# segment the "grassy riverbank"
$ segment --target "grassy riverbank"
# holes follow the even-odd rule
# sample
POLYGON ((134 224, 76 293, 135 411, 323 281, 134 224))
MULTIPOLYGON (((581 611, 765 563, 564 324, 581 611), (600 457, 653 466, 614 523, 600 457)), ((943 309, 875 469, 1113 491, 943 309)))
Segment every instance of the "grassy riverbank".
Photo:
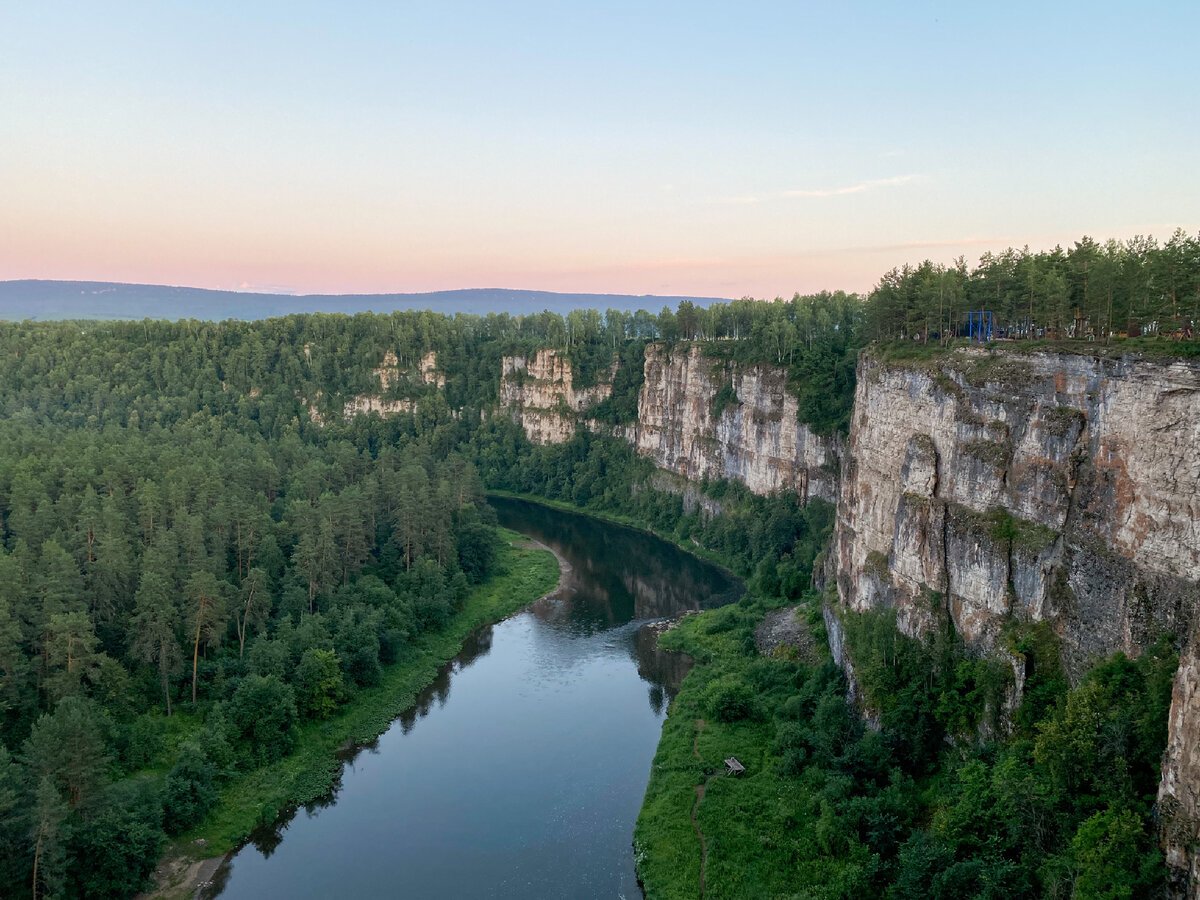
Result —
MULTIPOLYGON (((664 727, 634 836, 638 874, 650 900, 691 900, 703 896, 728 898, 790 896, 843 880, 842 864, 821 863, 822 854, 811 850, 818 838, 819 819, 810 814, 814 799, 810 784, 786 775, 776 737, 778 716, 797 689, 819 670, 824 660, 824 644, 819 635, 811 659, 796 659, 794 654, 763 657, 754 649, 753 631, 770 606, 749 596, 740 603, 688 617, 661 638, 660 647, 688 653, 697 661, 673 702, 664 727), (724 760, 734 755, 747 769, 739 778, 724 776, 724 760)), ((801 616, 813 608, 801 606, 801 616)))
POLYGON ((386 668, 380 685, 362 691, 340 713, 324 721, 310 721, 301 726, 296 752, 277 762, 236 776, 223 788, 217 806, 198 827, 178 838, 169 848, 168 856, 195 858, 219 856, 234 848, 259 824, 273 821, 282 810, 320 798, 332 785, 341 766, 334 753, 346 743, 370 740, 385 731, 394 718, 414 703, 420 691, 433 681, 440 667, 458 653, 468 635, 479 627, 501 620, 553 589, 558 579, 558 565, 552 553, 526 545, 522 535, 502 529, 497 552, 499 573, 474 590, 461 610, 443 630, 418 637, 401 659, 386 668))

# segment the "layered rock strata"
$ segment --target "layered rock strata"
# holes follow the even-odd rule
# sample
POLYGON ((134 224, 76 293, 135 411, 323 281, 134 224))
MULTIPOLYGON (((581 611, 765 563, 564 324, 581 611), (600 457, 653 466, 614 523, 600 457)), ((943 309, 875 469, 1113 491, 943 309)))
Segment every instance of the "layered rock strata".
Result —
MULTIPOLYGON (((653 343, 646 348, 637 422, 615 431, 660 468, 683 478, 688 484, 721 478, 741 482, 758 495, 784 491, 835 501, 840 445, 836 438, 818 436, 798 420, 796 397, 787 388, 787 373, 783 368, 760 365, 744 366, 707 355, 699 344, 673 348, 653 343)), ((587 410, 611 395, 613 370, 603 382, 584 390, 575 389, 570 361, 551 350, 543 350, 531 357, 504 357, 499 406, 513 414, 533 443, 550 444, 568 441, 580 426, 607 432, 611 430, 587 419, 587 410)))

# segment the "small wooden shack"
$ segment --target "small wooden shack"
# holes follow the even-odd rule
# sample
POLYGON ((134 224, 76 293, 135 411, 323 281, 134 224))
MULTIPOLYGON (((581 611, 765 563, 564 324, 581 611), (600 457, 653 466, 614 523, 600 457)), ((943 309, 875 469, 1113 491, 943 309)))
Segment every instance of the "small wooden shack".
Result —
POLYGON ((740 776, 745 773, 745 768, 736 757, 725 758, 726 775, 740 776))

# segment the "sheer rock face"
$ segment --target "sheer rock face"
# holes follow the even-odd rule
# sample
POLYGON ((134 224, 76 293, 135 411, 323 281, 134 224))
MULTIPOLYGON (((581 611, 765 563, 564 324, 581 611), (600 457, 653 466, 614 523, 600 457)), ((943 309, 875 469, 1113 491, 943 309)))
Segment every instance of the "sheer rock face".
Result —
POLYGON ((500 406, 519 420, 529 440, 536 444, 553 444, 567 442, 575 434, 579 414, 610 396, 615 368, 608 373, 607 379, 585 389, 575 389, 571 361, 548 348, 536 352, 532 358, 517 356, 503 358, 500 388, 500 406))
POLYGON ((628 436, 640 454, 653 460, 659 467, 694 481, 722 478, 741 482, 758 495, 779 491, 793 491, 805 499, 812 495, 832 502, 836 496, 838 441, 816 435, 797 420, 797 398, 786 389, 786 372, 782 368, 721 362, 705 355, 700 346, 672 350, 660 344, 647 345, 638 420, 628 436))
POLYGON ((429 351, 422 356, 415 367, 402 367, 394 350, 387 350, 379 366, 373 370, 373 375, 378 379, 381 391, 386 392, 406 380, 416 381, 442 389, 445 385, 445 376, 438 367, 438 359, 436 351, 429 351))
POLYGON ((439 389, 444 389, 446 381, 445 376, 439 369, 436 351, 429 351, 418 361, 418 370, 419 376, 423 383, 434 385, 439 389))
MULTIPOLYGON (((1077 678, 1094 659, 1119 650, 1134 656, 1161 634, 1192 635, 1193 610, 1200 598, 1200 364, 1051 354, 965 352, 931 361, 887 364, 865 352, 860 359, 855 405, 840 489, 834 548, 840 604, 852 610, 894 606, 900 628, 915 635, 932 626, 940 603, 971 648, 1003 654, 1001 631, 1009 621, 1049 621, 1060 638, 1067 672, 1077 678)), ((1164 847, 1185 891, 1200 830, 1200 652, 1189 638, 1185 643, 1175 687, 1161 789, 1164 847)))
POLYGON ((371 395, 357 395, 345 403, 343 410, 344 418, 349 419, 358 414, 364 414, 377 413, 383 416, 414 412, 416 408, 416 402, 407 398, 391 400, 371 395))

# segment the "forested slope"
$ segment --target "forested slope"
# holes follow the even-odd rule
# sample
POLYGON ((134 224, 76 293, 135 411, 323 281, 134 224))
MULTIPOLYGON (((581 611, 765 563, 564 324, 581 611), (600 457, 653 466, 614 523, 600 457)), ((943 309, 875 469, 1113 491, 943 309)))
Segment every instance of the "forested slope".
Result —
POLYGON ((311 422, 303 394, 356 389, 352 320, 340 320, 338 331, 313 322, 274 323, 275 334, 206 325, 114 325, 96 332, 78 324, 5 327, 0 427, 0 740, 0 894, 128 896, 141 886, 168 836, 192 829, 231 791, 249 808, 233 811, 242 833, 270 810, 240 787, 246 775, 291 753, 307 724, 339 716, 395 666, 416 665, 494 569, 498 539, 473 466, 458 452, 459 427, 438 395, 422 418, 321 428, 311 422), (304 353, 310 338, 329 340, 326 354, 304 353))

